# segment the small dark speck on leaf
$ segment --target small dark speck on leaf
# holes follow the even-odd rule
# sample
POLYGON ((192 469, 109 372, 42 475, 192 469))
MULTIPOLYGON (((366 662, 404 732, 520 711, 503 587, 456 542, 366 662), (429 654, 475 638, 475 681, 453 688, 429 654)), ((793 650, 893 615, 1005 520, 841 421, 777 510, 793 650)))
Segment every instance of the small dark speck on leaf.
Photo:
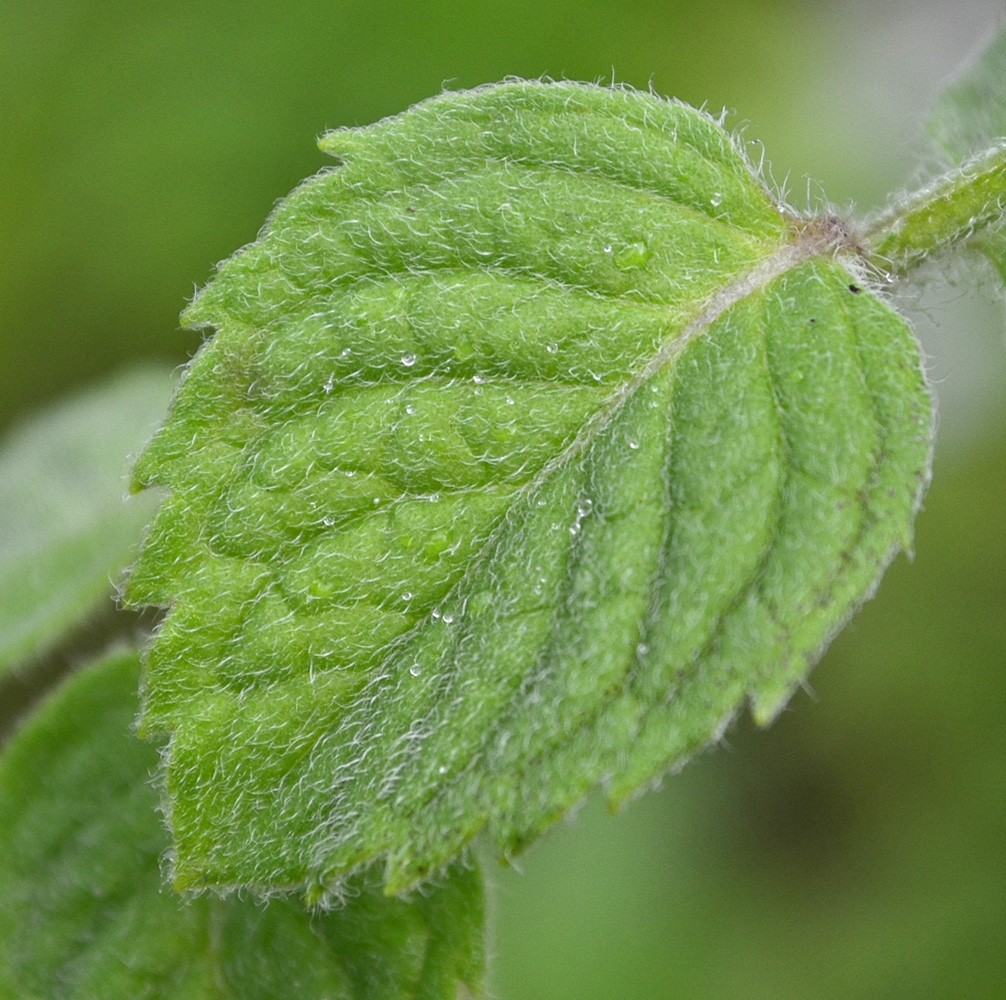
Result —
POLYGON ((848 287, 850 292, 857 295, 861 291, 860 287, 854 284, 850 284, 848 287))

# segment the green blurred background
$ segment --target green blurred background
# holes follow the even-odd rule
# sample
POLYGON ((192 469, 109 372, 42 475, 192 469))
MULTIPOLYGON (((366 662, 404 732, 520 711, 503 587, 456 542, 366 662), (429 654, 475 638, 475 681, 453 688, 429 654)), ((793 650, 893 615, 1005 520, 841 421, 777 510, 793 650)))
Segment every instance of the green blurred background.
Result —
MULTIPOLYGON (((41 403, 140 358, 184 362, 199 341, 178 329, 177 314, 216 261, 253 238, 275 200, 326 162, 313 141, 327 127, 368 123, 439 91, 516 75, 623 81, 730 113, 798 208, 827 196, 838 209, 871 209, 934 162, 923 141, 925 112, 948 74, 1004 20, 1004 8, 987 0, 725 0, 358 2, 10 0, 0 6, 0 430, 41 403)), ((878 595, 841 637, 812 676, 813 695, 801 694, 767 734, 742 720, 724 743, 613 819, 595 802, 517 861, 524 872, 494 870, 494 989, 500 1000, 623 998, 999 998, 1006 982, 1006 562, 1006 310, 992 299, 992 279, 959 265, 902 297, 922 336, 940 403, 941 426, 934 484, 919 520, 915 561, 897 560, 878 595)))

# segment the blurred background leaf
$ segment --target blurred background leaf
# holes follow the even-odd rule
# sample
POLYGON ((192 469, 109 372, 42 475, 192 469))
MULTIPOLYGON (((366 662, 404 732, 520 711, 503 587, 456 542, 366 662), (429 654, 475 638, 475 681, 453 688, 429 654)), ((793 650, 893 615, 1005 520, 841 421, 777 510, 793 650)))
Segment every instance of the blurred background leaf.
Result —
MULTIPOLYGON (((54 396, 141 357, 184 361, 198 341, 178 331, 177 313, 219 260, 252 238, 275 200, 328 161, 313 144, 324 128, 370 122, 448 87, 471 86, 510 74, 624 81, 731 114, 798 207, 824 193, 840 209, 870 210, 937 160, 925 147, 924 122, 946 78, 1004 19, 1000 0, 718 0, 475 0, 471 3, 337 0, 154 2, 40 0, 0 5, 0 427, 54 396)), ((1000 523, 1006 461, 1006 363, 1002 305, 974 292, 994 285, 960 268, 947 279, 933 275, 902 295, 924 342, 941 409, 935 484, 919 521, 916 562, 897 561, 880 591, 811 676, 817 701, 801 696, 768 734, 741 723, 727 742, 612 821, 593 806, 522 859, 527 876, 500 873, 495 946, 500 1000, 624 997, 993 997, 1005 977, 1006 703, 1006 544, 1000 523)))
POLYGON ((163 416, 173 381, 165 369, 150 367, 127 371, 91 390, 75 394, 24 421, 0 439, 0 679, 9 670, 48 651, 68 631, 111 600, 113 590, 136 551, 139 535, 156 507, 157 495, 125 498, 129 467, 163 416))
POLYGON ((265 900, 239 895, 183 899, 164 889, 159 863, 168 841, 151 776, 157 765, 157 749, 133 737, 140 663, 135 650, 113 650, 71 676, 20 729, 0 758, 0 996, 51 1000, 286 1000, 450 1000, 464 982, 480 997, 484 962, 482 946, 483 890, 480 872, 458 862, 424 893, 407 900, 386 897, 373 874, 357 875, 349 884, 342 908, 309 912, 293 895, 265 900))

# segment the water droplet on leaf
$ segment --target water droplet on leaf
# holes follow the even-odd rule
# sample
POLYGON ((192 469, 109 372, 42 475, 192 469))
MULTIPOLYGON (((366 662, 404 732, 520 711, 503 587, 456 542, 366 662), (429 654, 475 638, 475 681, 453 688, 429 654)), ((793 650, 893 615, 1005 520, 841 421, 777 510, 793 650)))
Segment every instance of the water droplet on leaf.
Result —
POLYGON ((615 257, 614 262, 619 269, 628 270, 643 267, 649 261, 650 251, 646 244, 642 242, 634 242, 621 249, 615 257))

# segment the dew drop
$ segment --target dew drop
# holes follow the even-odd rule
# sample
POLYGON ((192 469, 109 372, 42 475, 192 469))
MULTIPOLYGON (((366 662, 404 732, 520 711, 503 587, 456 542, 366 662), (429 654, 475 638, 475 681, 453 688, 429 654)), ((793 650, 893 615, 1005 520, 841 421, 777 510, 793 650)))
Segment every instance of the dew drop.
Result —
POLYGON ((509 396, 508 395, 505 399, 506 404, 509 405, 515 405, 515 400, 509 396))
POLYGON ((347 347, 340 352, 340 358, 344 358, 348 357, 352 353, 351 348, 347 347))
POLYGON ((414 415, 416 411, 414 405, 408 404, 405 408, 405 413, 408 415, 414 415))
POLYGON ((636 652, 638 656, 645 656, 649 651, 649 646, 645 643, 641 642, 636 645, 636 652))
POLYGON ((621 249, 614 259, 615 266, 623 270, 629 270, 644 267, 648 262, 652 252, 644 242, 634 242, 621 249))
POLYGON ((446 624, 450 624, 453 623, 454 618, 451 613, 445 613, 442 617, 442 621, 446 624))
POLYGON ((438 774, 441 775, 446 774, 448 769, 446 765, 442 765, 438 767, 438 774))
POLYGON ((421 673, 421 669, 419 665, 414 663, 410 666, 409 670, 410 674, 414 677, 418 677, 421 673))
POLYGON ((547 344, 546 347, 546 351, 551 354, 556 354, 558 349, 557 344, 547 344))
POLYGON ((334 377, 331 373, 326 379, 324 385, 324 390, 326 394, 331 393, 334 387, 334 377))
POLYGON ((406 367, 411 367, 417 362, 417 357, 413 352, 402 356, 400 360, 402 365, 406 367))
POLYGON ((592 509, 593 503, 589 498, 583 498, 578 503, 576 517, 574 522, 569 528, 570 535, 574 537, 580 533, 583 518, 589 514, 592 509))
POLYGON ((713 207, 718 207, 722 202, 722 192, 716 192, 710 197, 710 202, 713 207))
POLYGON ((409 601, 414 597, 413 593, 408 591, 404 591, 402 595, 402 600, 409 601))
POLYGON ((614 251, 612 245, 608 244, 603 247, 603 252, 606 254, 610 254, 614 251))
POLYGON ((431 617, 435 620, 440 619, 441 613, 438 608, 434 608, 431 613, 431 617))
POLYGON ((639 450, 640 444, 637 440, 633 439, 629 439, 627 443, 628 443, 628 447, 632 450, 639 450))

